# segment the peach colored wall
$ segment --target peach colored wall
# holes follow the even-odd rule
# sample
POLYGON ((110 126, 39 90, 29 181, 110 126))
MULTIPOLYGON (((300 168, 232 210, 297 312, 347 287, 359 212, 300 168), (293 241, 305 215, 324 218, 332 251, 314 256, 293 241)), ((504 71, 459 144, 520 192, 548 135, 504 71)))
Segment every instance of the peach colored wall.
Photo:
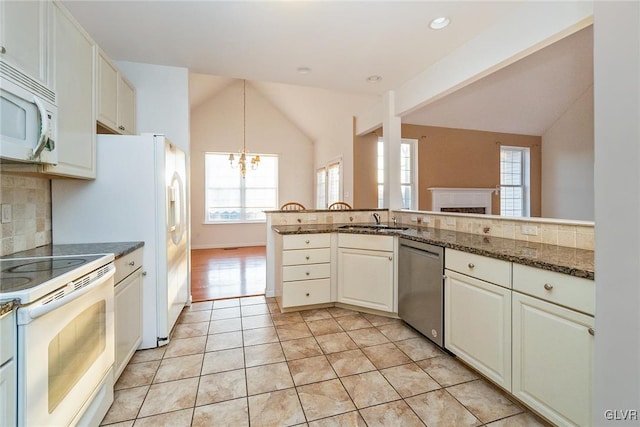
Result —
POLYGON ((355 135, 355 119, 354 122, 354 157, 353 161, 354 183, 353 206, 358 209, 367 208, 377 208, 377 170, 376 166, 377 160, 377 147, 378 135, 374 133, 370 133, 362 136, 355 135))

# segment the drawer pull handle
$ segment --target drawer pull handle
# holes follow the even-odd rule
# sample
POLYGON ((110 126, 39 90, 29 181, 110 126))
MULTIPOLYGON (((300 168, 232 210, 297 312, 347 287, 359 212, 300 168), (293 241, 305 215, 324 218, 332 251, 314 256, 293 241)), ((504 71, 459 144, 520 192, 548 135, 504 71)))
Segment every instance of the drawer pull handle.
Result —
POLYGON ((546 283, 544 285, 544 289, 548 291, 551 291, 553 289, 553 285, 546 283))
POLYGON ((309 240, 305 240, 305 243, 308 244, 311 242, 309 240))
POLYGON ((5 54, 6 52, 6 48, 4 46, 0 46, 0 54, 5 54))
POLYGON ((595 329, 593 328, 588 328, 588 331, 590 335, 595 336, 595 329))
POLYGON ((306 276, 309 276, 310 274, 310 272, 306 272, 306 276))
POLYGON ((310 293, 306 293, 306 296, 309 297, 310 295, 310 293))
POLYGON ((468 266, 469 269, 471 269, 475 268, 475 265, 473 263, 469 263, 468 266))
POLYGON ((135 265, 135 261, 131 261, 127 264, 130 266, 134 266, 135 265))

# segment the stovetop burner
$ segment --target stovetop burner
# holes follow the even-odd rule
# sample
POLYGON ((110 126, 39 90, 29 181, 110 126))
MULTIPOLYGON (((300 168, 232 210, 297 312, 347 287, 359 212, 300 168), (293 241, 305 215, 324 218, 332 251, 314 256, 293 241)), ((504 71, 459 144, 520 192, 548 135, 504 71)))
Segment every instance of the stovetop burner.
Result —
POLYGON ((66 269, 84 264, 88 261, 82 258, 56 259, 41 260, 30 262, 6 269, 6 272, 11 273, 26 273, 46 271, 61 269, 66 269))

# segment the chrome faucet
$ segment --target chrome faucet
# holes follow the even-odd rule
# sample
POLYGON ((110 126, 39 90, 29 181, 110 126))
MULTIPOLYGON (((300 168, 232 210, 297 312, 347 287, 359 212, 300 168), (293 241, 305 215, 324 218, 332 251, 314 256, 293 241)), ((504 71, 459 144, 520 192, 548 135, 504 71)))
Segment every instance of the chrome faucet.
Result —
POLYGON ((377 213, 375 212, 372 214, 376 222, 376 225, 380 225, 380 215, 377 213))

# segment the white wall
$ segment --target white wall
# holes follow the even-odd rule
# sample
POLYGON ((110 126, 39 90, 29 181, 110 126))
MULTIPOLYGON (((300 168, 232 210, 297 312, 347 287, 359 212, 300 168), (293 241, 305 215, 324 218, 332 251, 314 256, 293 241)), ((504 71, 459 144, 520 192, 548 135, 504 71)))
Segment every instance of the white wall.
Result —
POLYGON ((596 294, 594 388, 593 425, 638 426, 640 407, 640 184, 640 2, 596 2, 594 17, 594 82, 595 116, 595 201, 596 245, 595 254, 596 294), (606 410, 618 410, 617 417, 622 418, 621 410, 636 410, 636 420, 607 420, 606 410))
MULTIPOLYGON (((237 152, 242 147, 243 117, 242 81, 238 81, 230 85, 196 108, 191 113, 191 133, 192 137, 191 154, 192 209, 191 222, 193 248, 228 247, 266 245, 266 223, 252 224, 204 224, 204 194, 204 152, 237 152)), ((313 206, 313 142, 286 117, 267 100, 248 81, 246 99, 246 132, 247 150, 250 152, 279 155, 279 204, 289 201, 297 201, 307 206, 313 206)))
POLYGON ((594 170, 593 87, 590 87, 583 95, 572 104, 569 108, 542 136, 541 152, 542 156, 542 184, 541 213, 542 217, 584 220, 594 221, 594 170))
POLYGON ((189 126, 189 90, 188 69, 183 68, 121 61, 117 61, 118 66, 124 75, 136 87, 136 109, 137 133, 164 133, 170 140, 184 151, 189 154, 190 135, 189 126))

